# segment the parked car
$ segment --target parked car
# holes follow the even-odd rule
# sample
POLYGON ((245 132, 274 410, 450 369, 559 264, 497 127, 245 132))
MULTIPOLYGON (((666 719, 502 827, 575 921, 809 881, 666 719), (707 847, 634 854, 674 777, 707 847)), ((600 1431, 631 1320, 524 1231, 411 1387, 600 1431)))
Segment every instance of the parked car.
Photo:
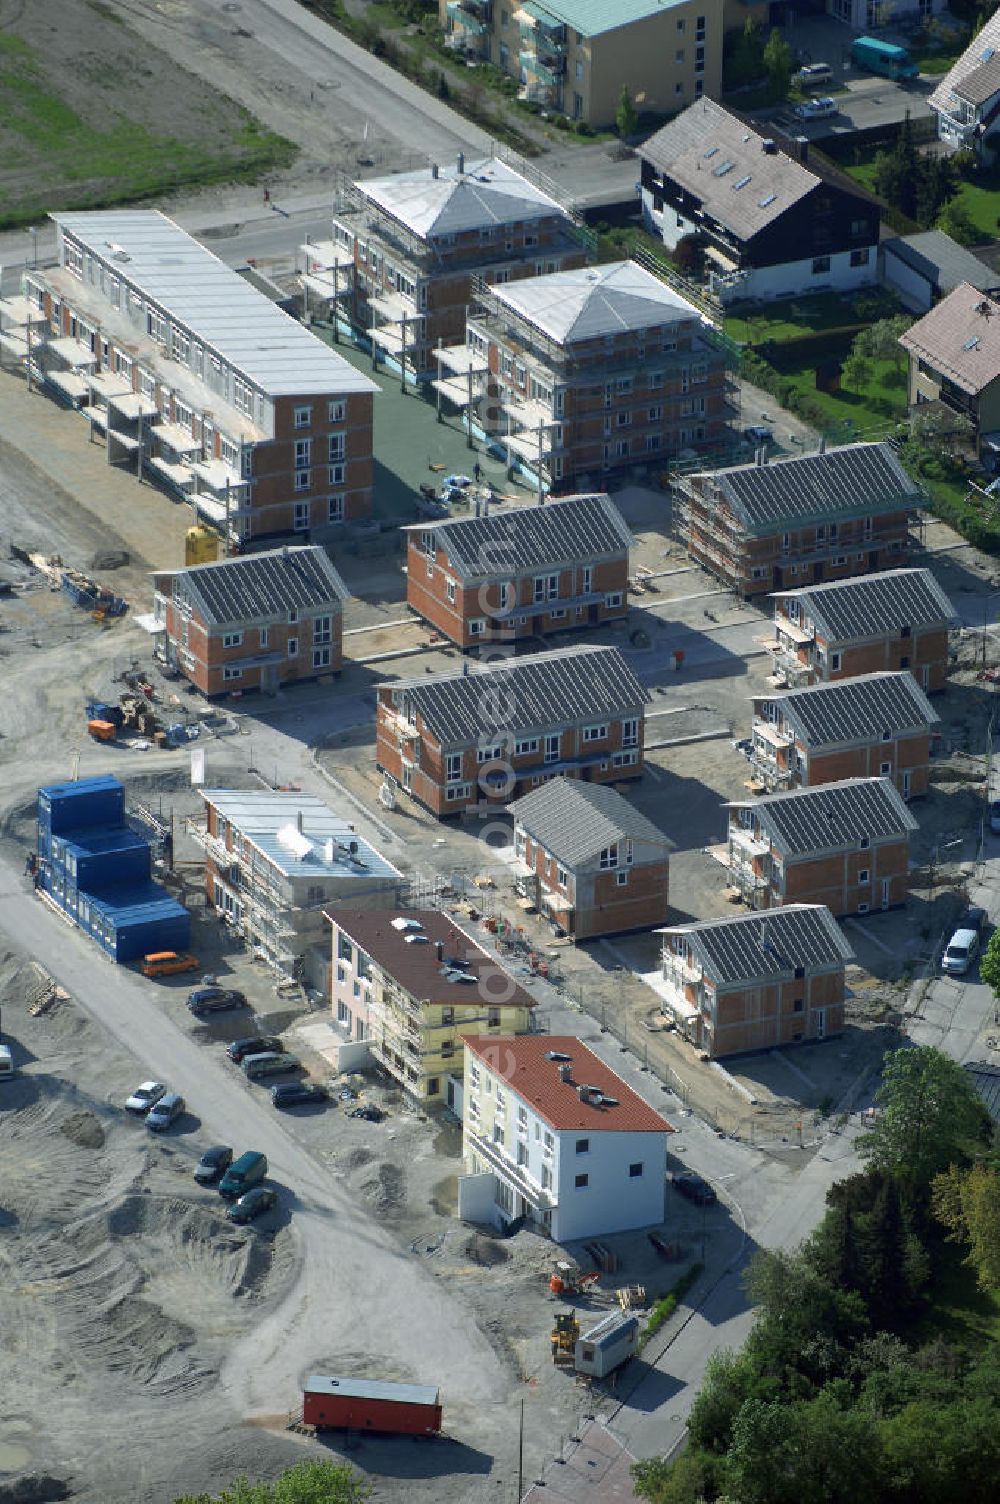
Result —
POLYGON ((832 83, 834 78, 833 70, 830 64, 821 62, 819 63, 802 65, 794 76, 794 81, 802 88, 813 88, 832 83))
POLYGON ((958 976, 965 974, 973 963, 979 950, 979 933, 977 929, 959 928, 952 935, 942 956, 941 967, 946 974, 958 976))
POLYGON ((213 1184, 227 1170, 233 1159, 233 1151, 231 1147, 223 1145, 217 1145, 209 1148, 205 1151, 194 1171, 194 1179, 201 1184, 213 1184))
POLYGON ((270 1036, 252 1036, 232 1041, 227 1047, 227 1056, 233 1062, 239 1064, 248 1055, 259 1053, 280 1053, 284 1052, 284 1046, 280 1039, 270 1036))
POLYGON ((166 1093, 148 1112, 145 1119, 146 1125, 151 1131, 158 1132, 164 1131, 173 1125, 186 1109, 185 1099, 177 1093, 166 1093))
POLYGON ((687 1199, 691 1200, 698 1205, 706 1206, 714 1204, 718 1198, 713 1187, 701 1177, 692 1171, 683 1171, 673 1175, 672 1180, 675 1189, 687 1199))
POLYGON ((164 1084, 154 1081, 146 1081, 140 1085, 126 1101, 124 1105, 127 1111, 140 1115, 145 1115, 167 1092, 167 1088, 164 1084))
POLYGON ((220 1195, 227 1199, 235 1200, 243 1195, 265 1178, 268 1170, 268 1162, 265 1155, 259 1151, 248 1150, 232 1163, 224 1173, 218 1187, 220 1195))
POLYGON ((329 1094, 322 1085, 303 1082, 277 1084, 271 1088, 271 1102, 276 1109, 283 1109, 297 1105, 316 1104, 327 1100, 329 1094))
POLYGON ((833 98, 826 96, 821 96, 806 101, 796 107, 795 112, 796 117, 804 121, 814 120, 833 117, 839 113, 839 107, 833 98))
POLYGON ((191 1012, 198 1015, 210 1012, 223 1011, 234 1008, 247 1006, 247 999, 242 991, 217 986, 206 986, 194 990, 189 994, 187 1005, 191 1012))
POLYGON ((749 425, 743 429, 743 437, 752 443, 761 444, 773 441, 773 431, 765 425, 749 425))
POLYGON ((990 806, 990 828, 992 833, 1000 833, 1000 800, 993 800, 990 806))
POLYGON ((197 970, 200 963, 197 957, 189 953, 169 951, 162 951, 145 955, 139 967, 143 975, 151 978, 197 970))
POLYGON ((252 1189, 242 1196, 228 1208, 228 1218, 236 1223, 248 1223, 272 1208, 277 1203, 277 1192, 271 1188, 258 1186, 252 1189))
POLYGON ((291 1053, 279 1052, 265 1052, 245 1056, 240 1065, 248 1080, 256 1080, 268 1075, 289 1073, 300 1070, 300 1060, 291 1053))

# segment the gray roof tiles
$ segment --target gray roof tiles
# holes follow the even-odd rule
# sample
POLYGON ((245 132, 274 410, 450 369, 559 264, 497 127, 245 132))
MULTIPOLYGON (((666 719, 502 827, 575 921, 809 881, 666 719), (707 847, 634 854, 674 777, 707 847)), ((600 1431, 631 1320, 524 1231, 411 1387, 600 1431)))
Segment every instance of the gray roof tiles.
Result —
POLYGON ((701 321, 700 311, 657 277, 634 262, 626 261, 595 267, 583 267, 490 287, 490 291, 500 308, 518 314, 561 346, 648 329, 675 325, 681 321, 701 321))
POLYGON ((904 625, 912 628, 949 624, 955 617, 954 608, 929 569, 903 569, 775 593, 778 603, 795 599, 829 642, 845 642, 868 639, 896 633, 904 625))
MULTIPOLYGON (((930 95, 928 101, 933 110, 949 113, 954 111, 957 105, 956 94, 968 99, 965 82, 985 64, 991 63, 995 55, 1000 52, 1000 12, 994 12, 985 22, 981 29, 930 95)), ((972 80, 971 91, 978 95, 982 88, 981 80, 972 80)))
POLYGON ((433 532, 437 545, 446 551, 457 574, 464 579, 496 578, 514 574, 526 569, 579 562, 626 551, 634 541, 617 507, 606 494, 572 496, 533 507, 520 507, 491 511, 488 517, 470 517, 409 526, 408 532, 433 532))
POLYGON ((559 777, 549 781, 514 802, 508 807, 518 824, 522 825, 530 837, 566 866, 575 867, 596 855, 605 848, 624 838, 645 841, 668 850, 674 845, 654 824, 610 786, 559 777))
POLYGON ((1000 274, 941 230, 933 229, 885 241, 881 248, 883 254, 894 256, 925 277, 944 293, 949 293, 964 282, 984 292, 992 291, 1000 287, 1000 274))
POLYGON ((791 905, 756 914, 667 928, 662 933, 684 935, 700 961, 706 976, 718 986, 730 986, 750 981, 793 976, 796 969, 829 969, 850 961, 854 955, 827 907, 818 905, 791 905))
POLYGON ((286 615, 290 608, 309 611, 344 601, 350 593, 323 549, 318 546, 299 546, 272 550, 171 572, 167 577, 182 576, 201 606, 207 621, 220 625, 286 615))
POLYGON ((597 722, 606 717, 639 714, 650 697, 616 648, 597 646, 576 646, 474 667, 468 662, 456 672, 423 678, 389 682, 380 689, 401 695, 410 714, 419 712, 429 728, 444 744, 464 744, 496 735, 495 727, 516 735, 568 723, 597 722))
POLYGON ((858 778, 731 803, 730 810, 751 809, 776 850, 788 858, 828 850, 857 850, 862 837, 873 843, 906 834, 919 827, 891 780, 886 778, 858 778))
POLYGON ((765 698, 776 703, 783 717, 809 749, 883 739, 886 732, 891 737, 937 724, 939 717, 909 671, 868 674, 765 698))
POLYGON ((892 449, 886 443, 861 443, 761 465, 749 464, 692 476, 692 480, 715 485, 749 532, 765 534, 794 524, 860 515, 871 516, 908 509, 919 497, 919 489, 906 473, 892 449))

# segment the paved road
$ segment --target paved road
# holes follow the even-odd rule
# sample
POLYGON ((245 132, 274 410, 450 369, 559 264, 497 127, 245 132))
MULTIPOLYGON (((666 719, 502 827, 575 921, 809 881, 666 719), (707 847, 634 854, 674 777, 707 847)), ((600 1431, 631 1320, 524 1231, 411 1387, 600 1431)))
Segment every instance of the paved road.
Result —
POLYGON ((38 957, 84 1010, 136 1058, 138 1074, 166 1079, 181 1089, 211 1139, 265 1152, 299 1244, 298 1276, 281 1303, 230 1353, 221 1377, 238 1413, 282 1414, 296 1404, 304 1371, 322 1354, 359 1349, 382 1355, 386 1369, 418 1380, 432 1374, 454 1406, 477 1406, 505 1399, 510 1381, 459 1295, 437 1283, 349 1198, 334 1180, 290 1134, 263 1094, 249 1094, 219 1051, 198 1044, 159 1012, 154 986, 98 957, 91 943, 64 924, 25 887, 24 880, 11 864, 0 859, 0 928, 12 943, 38 957))

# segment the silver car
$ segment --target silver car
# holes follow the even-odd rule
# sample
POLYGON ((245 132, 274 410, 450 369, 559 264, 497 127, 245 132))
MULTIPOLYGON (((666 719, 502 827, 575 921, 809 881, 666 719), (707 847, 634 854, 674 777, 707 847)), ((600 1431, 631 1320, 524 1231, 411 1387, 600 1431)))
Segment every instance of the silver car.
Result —
POLYGON ((976 930, 965 928, 954 932, 942 956, 941 965, 944 972, 951 975, 964 975, 973 963, 979 950, 979 935, 976 930))

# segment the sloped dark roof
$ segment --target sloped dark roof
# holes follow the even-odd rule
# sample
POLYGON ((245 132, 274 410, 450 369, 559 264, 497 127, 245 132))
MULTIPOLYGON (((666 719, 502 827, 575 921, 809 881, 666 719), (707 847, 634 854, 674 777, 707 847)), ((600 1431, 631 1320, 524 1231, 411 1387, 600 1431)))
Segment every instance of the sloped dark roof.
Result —
POLYGON ((960 245, 942 230, 934 229, 905 236, 901 236, 885 242, 881 248, 884 254, 891 254, 922 275, 943 293, 949 293, 964 282, 983 292, 991 292, 1000 287, 1000 275, 984 260, 973 254, 967 247, 960 245))
POLYGON ((490 728, 501 725, 509 732, 518 734, 568 722, 599 721, 603 718, 638 713, 650 697, 615 647, 575 646, 478 667, 466 664, 457 672, 424 678, 391 682, 382 688, 402 693, 409 713, 418 712, 443 743, 464 743, 490 733, 490 728))
POLYGON ((350 593, 324 550, 318 546, 298 546, 272 550, 171 572, 185 580, 208 621, 218 625, 285 615, 289 609, 313 610, 345 600, 350 593))
POLYGON ((884 443, 860 443, 762 465, 749 464, 702 474, 691 479, 714 484, 750 532, 768 533, 782 526, 859 515, 873 516, 906 509, 919 499, 919 488, 905 472, 891 447, 884 443))
POLYGON ((437 545, 446 551, 457 574, 465 579, 490 578, 528 568, 553 566, 590 559, 627 550, 634 541, 617 507, 605 493, 567 497, 538 506, 501 509, 486 516, 463 518, 409 526, 408 532, 432 531, 437 545))
POLYGON ((786 856, 795 856, 823 850, 858 849, 862 837, 874 842, 908 833, 919 827, 892 781, 887 778, 858 778, 731 803, 729 809, 751 809, 777 850, 786 856))
POLYGON ((561 777, 551 780, 507 806, 518 824, 522 824, 530 836, 564 864, 573 866, 588 859, 622 838, 647 841, 669 850, 674 845, 654 824, 619 793, 609 786, 561 777))
POLYGON ((853 953, 826 905, 792 905, 758 913, 665 929, 662 933, 684 935, 699 959, 707 977, 722 986, 758 979, 792 976, 797 968, 813 969, 833 966, 853 959, 853 953))
POLYGON ((951 622, 955 616, 954 608, 929 570, 917 568, 897 570, 775 593, 778 600, 797 599, 830 642, 844 642, 869 638, 895 632, 902 626, 918 627, 951 622))
POLYGON ((938 722, 939 717, 909 671, 880 672, 814 686, 773 697, 783 715, 810 748, 856 742, 878 741, 886 731, 892 736, 938 722))

